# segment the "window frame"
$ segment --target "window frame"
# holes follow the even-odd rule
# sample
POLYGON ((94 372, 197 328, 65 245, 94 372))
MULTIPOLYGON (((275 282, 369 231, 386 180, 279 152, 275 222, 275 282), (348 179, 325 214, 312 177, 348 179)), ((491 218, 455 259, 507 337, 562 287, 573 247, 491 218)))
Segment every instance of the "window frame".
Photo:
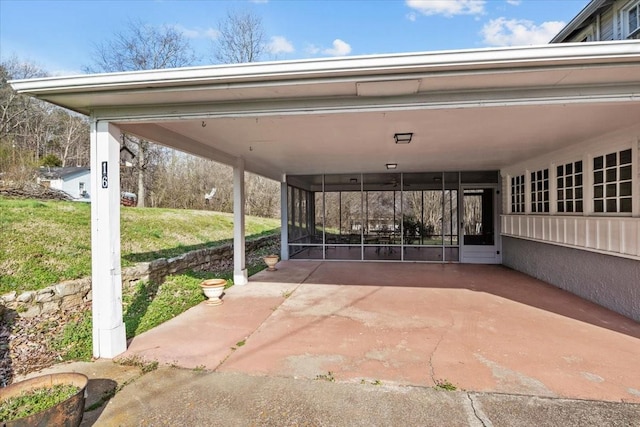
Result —
POLYGON ((550 214, 550 194, 551 190, 550 175, 550 171, 549 167, 545 167, 529 172, 529 193, 530 197, 529 210, 531 214, 550 214))
POLYGON ((510 193, 510 202, 509 200, 510 213, 515 214, 526 214, 526 205, 527 207, 526 198, 526 172, 510 176, 509 187, 510 193))
POLYGON ((632 1, 620 9, 620 15, 622 27, 621 39, 636 39, 640 34, 640 0, 632 1), (630 29, 630 24, 629 15, 635 8, 636 21, 636 25, 634 29, 630 29))
POLYGON ((595 216, 632 216, 634 209, 634 198, 633 200, 634 186, 636 183, 634 171, 637 169, 634 166, 637 161, 634 157, 635 150, 631 147, 619 147, 592 155, 589 160, 589 171, 591 182, 591 214, 595 216), (628 199, 630 204, 630 210, 621 211, 621 199, 628 199), (628 184, 630 188, 630 194, 620 194, 621 184, 628 184), (629 163, 621 163, 620 158, 622 153, 629 151, 629 163), (621 178, 621 168, 628 168, 629 172, 629 178, 621 178), (608 201, 615 200, 616 210, 609 210, 608 201), (596 159, 602 158, 602 166, 596 168, 596 159), (612 155, 615 155, 615 164, 611 165, 609 162, 612 155), (602 202, 602 210, 597 210, 597 202, 602 202), (615 195, 610 195, 609 191, 614 189, 615 185, 615 195), (601 172, 602 178, 597 178, 597 172, 601 172), (601 186, 601 193, 596 189, 601 186))
POLYGON ((555 201, 555 213, 561 215, 574 215, 583 216, 587 208, 587 193, 586 189, 588 185, 587 181, 585 163, 582 158, 577 158, 570 160, 555 163, 551 166, 555 168, 554 183, 554 188, 556 196, 555 201), (571 203, 572 210, 567 210, 568 203, 571 203), (557 172, 562 167, 562 176, 557 172), (566 196, 569 189, 571 192, 571 196, 566 196), (576 210, 579 202, 581 210, 576 210), (571 172, 568 171, 568 166, 571 166, 571 172), (572 178, 569 185, 568 178, 572 178), (562 179, 562 188, 559 184, 562 179), (581 196, 577 195, 579 189, 581 196), (578 172, 578 165, 581 167, 578 172), (562 209, 559 208, 562 203, 562 209), (562 190, 562 198, 560 195, 562 190))

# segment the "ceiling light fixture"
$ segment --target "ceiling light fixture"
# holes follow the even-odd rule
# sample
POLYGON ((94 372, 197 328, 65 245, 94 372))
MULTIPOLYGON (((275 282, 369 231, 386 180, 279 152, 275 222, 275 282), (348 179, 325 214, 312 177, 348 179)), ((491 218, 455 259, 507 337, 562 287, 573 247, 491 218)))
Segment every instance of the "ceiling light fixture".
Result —
POLYGON ((386 163, 386 168, 389 170, 396 169, 397 167, 397 163, 388 163, 387 165, 386 163))
POLYGON ((396 144, 408 144, 411 142, 413 133, 397 133, 395 134, 394 135, 394 139, 396 144))

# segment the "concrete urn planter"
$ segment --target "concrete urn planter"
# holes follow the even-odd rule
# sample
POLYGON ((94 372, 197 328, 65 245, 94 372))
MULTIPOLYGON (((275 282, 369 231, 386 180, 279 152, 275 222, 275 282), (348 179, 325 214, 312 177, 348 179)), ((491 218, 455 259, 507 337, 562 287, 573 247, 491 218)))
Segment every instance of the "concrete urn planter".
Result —
POLYGON ((270 271, 276 271, 275 265, 278 263, 279 259, 280 258, 276 255, 270 255, 263 257, 263 259, 268 268, 267 270, 270 271))
POLYGON ((220 298, 224 291, 227 281, 224 279, 209 279, 199 283, 202 289, 204 294, 208 299, 205 304, 209 305, 214 306, 222 304, 223 302, 220 298))

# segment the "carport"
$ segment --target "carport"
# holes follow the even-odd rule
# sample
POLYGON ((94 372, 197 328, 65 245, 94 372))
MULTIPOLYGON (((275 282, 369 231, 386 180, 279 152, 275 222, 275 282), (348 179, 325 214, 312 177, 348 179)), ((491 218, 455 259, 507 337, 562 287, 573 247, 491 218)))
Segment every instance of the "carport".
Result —
MULTIPOLYGON (((122 324, 119 215, 119 155, 121 131, 234 167, 234 280, 239 286, 246 283, 244 240, 244 171, 250 171, 281 182, 283 259, 316 249, 322 259, 330 259, 329 251, 345 250, 360 254, 352 259, 372 260, 381 254, 399 254, 399 261, 505 263, 527 272, 530 254, 553 254, 546 247, 572 248, 563 261, 580 260, 584 251, 623 260, 624 265, 607 263, 618 274, 635 277, 640 257, 640 204, 638 180, 629 178, 634 197, 614 196, 614 205, 621 208, 610 218, 589 218, 598 212, 598 199, 578 214, 564 217, 558 211, 556 187, 554 154, 560 154, 559 161, 578 152, 588 164, 603 145, 616 150, 617 167, 626 168, 625 158, 636 156, 628 166, 638 177, 639 95, 640 45, 636 42, 611 42, 402 54, 259 63, 38 79, 10 82, 16 90, 91 116, 93 300, 94 357, 113 357, 126 350, 125 332, 122 324), (439 234, 406 235, 404 196, 409 192, 435 191, 449 196, 449 215, 443 200, 439 234), (358 193, 360 226, 354 223, 345 231, 326 226, 329 193, 358 193), (379 232, 388 218, 364 214, 369 191, 385 195, 393 191, 391 237, 379 232), (481 200, 480 224, 467 228, 461 219, 466 197, 481 200), (410 249, 418 249, 426 255, 411 260, 410 249), (412 134, 409 144, 398 140, 403 134, 412 134), (343 240, 344 235, 356 234, 355 240, 343 240), (531 241, 543 247, 523 247, 531 241)), ((638 320, 637 289, 624 277, 622 288, 605 283, 596 284, 606 289, 604 298, 598 288, 573 289, 570 280, 551 267, 548 282, 569 282, 565 287, 638 320)), ((585 185, 585 200, 597 199, 598 193, 585 185)), ((600 261, 591 264, 608 276, 600 261)))

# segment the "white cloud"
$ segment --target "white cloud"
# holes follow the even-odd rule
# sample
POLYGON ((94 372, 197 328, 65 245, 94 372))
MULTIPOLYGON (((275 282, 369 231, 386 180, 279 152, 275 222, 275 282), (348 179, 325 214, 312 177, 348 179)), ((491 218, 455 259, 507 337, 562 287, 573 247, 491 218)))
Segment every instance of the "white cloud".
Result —
POLYGON ((333 56, 343 56, 348 55, 351 51, 351 46, 347 43, 340 39, 335 39, 332 44, 333 46, 332 48, 324 49, 322 53, 333 56))
POLYGON ((305 52, 310 55, 315 55, 319 53, 321 49, 317 46, 312 44, 310 44, 305 47, 305 52))
POLYGON ((485 0, 406 0, 406 5, 411 8, 425 15, 443 15, 447 17, 451 17, 455 15, 478 15, 484 13, 485 0))
POLYGON ((521 4, 521 0, 507 0, 507 3, 514 6, 517 6, 521 4))
POLYGON ((200 28, 188 28, 181 25, 177 24, 172 26, 175 30, 180 32, 186 37, 192 39, 202 38, 217 39, 219 36, 219 31, 213 28, 202 29, 200 28))
POLYGON ((217 29, 211 28, 210 28, 204 31, 204 37, 207 38, 214 40, 218 39, 220 35, 220 33, 217 29))
POLYGON ((414 22, 416 21, 417 17, 416 13, 412 12, 411 12, 407 14, 406 17, 409 21, 414 22))
POLYGON ((508 19, 502 17, 492 20, 485 24, 481 31, 484 43, 491 46, 504 46, 525 45, 546 44, 567 24, 561 21, 548 21, 538 25, 533 22, 528 20, 508 19))
POLYGON ((295 50, 292 43, 283 36, 272 36, 270 41, 267 46, 267 50, 272 54, 276 55, 282 53, 291 53, 295 50))

